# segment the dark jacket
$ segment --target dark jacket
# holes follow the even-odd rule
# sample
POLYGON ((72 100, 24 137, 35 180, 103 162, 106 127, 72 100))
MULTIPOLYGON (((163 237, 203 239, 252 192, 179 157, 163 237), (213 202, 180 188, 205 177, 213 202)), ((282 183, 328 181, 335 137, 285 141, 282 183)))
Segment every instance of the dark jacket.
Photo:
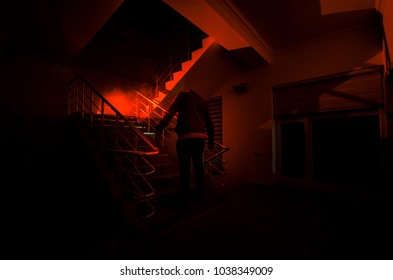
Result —
POLYGON ((186 90, 178 94, 172 102, 168 110, 168 112, 157 127, 157 130, 160 131, 167 126, 171 119, 178 113, 177 120, 177 124, 175 130, 179 138, 179 139, 191 137, 198 137, 198 135, 202 135, 207 133, 209 144, 214 144, 214 130, 207 103, 202 97, 192 90, 186 90))

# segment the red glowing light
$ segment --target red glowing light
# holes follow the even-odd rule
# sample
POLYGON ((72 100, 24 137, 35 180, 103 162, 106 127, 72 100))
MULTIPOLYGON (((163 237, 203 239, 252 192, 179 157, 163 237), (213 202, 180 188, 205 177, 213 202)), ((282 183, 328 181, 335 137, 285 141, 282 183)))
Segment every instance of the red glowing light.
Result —
MULTIPOLYGON (((103 94, 106 99, 122 114, 126 116, 135 116, 136 107, 135 96, 130 93, 118 88, 114 88, 114 89, 103 94)), ((108 114, 114 114, 114 112, 109 106, 105 106, 105 113, 108 114)))

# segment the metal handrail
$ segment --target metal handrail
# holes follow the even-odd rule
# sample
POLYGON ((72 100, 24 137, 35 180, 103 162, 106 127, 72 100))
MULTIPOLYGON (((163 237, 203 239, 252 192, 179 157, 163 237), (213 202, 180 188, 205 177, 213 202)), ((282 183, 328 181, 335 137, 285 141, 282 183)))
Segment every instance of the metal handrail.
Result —
POLYGON ((134 92, 140 97, 141 97, 156 107, 157 107, 165 112, 169 112, 167 110, 162 107, 157 103, 152 100, 141 93, 140 91, 133 89, 134 92))
MULTIPOLYGON (((150 123, 151 121, 152 120, 156 122, 155 124, 158 125, 158 121, 154 118, 151 117, 151 114, 154 114, 160 119, 164 117, 164 113, 165 114, 169 112, 164 108, 152 100, 145 96, 140 92, 136 90, 133 90, 138 96, 144 98, 142 99, 149 103, 148 106, 152 105, 155 109, 152 111, 148 112, 142 111, 144 113, 148 116, 149 120, 148 121, 148 131, 150 131, 151 127, 150 123), (161 110, 161 115, 157 112, 156 111, 157 108, 161 110)), ((171 135, 173 140, 176 136, 176 134, 172 131, 167 128, 165 128, 163 134, 162 132, 162 137, 161 142, 164 143, 165 141, 170 143, 171 145, 175 145, 175 142, 174 142, 168 137, 165 135, 171 135)), ((170 123, 173 128, 176 124, 177 119, 175 115, 171 120, 170 123)))
MULTIPOLYGON (((144 99, 152 104, 163 111, 163 112, 168 113, 168 112, 169 111, 162 107, 157 103, 145 96, 143 94, 136 90, 133 91, 139 95, 139 96, 144 98, 144 99)), ((215 144, 219 146, 221 148, 226 151, 229 150, 229 147, 225 146, 220 143, 216 141, 215 140, 215 144)), ((175 115, 173 118, 175 120, 177 119, 175 115)))

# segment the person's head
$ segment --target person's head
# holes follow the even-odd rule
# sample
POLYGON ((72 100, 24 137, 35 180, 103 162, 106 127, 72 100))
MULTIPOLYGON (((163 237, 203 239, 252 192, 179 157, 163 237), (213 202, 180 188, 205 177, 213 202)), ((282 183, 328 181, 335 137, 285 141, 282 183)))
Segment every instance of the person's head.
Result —
POLYGON ((191 89, 185 89, 184 92, 191 93, 195 93, 195 91, 191 89))
POLYGON ((181 92, 183 92, 187 94, 194 95, 200 96, 199 95, 196 91, 195 91, 192 89, 186 89, 181 92))

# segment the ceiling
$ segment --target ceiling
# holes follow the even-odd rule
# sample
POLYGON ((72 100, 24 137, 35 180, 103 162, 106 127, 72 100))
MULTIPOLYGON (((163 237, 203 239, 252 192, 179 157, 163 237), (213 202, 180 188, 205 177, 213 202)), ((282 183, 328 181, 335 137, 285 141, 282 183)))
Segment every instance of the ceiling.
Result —
POLYGON ((163 0, 170 6, 186 17, 229 50, 233 50, 249 46, 255 49, 268 63, 275 52, 338 32, 370 23, 375 17, 375 8, 377 4, 374 0, 278 0, 271 1, 250 0, 163 0))
POLYGON ((122 4, 74 59, 75 62, 97 69, 102 69, 113 74, 131 77, 136 80, 145 80, 169 65, 171 57, 175 57, 179 52, 184 52, 187 46, 187 31, 192 30, 203 33, 186 19, 160 0, 147 0, 141 1, 129 0, 125 0, 122 4))
MULTIPOLYGON (((347 10, 328 14, 322 14, 322 7, 319 0, 280 0, 270 1, 248 0, 231 0, 236 7, 256 30, 273 51, 282 49, 321 37, 345 29, 364 24, 370 20, 374 13, 373 6, 364 9, 358 10, 355 2, 353 8, 349 4, 347 10)), ((352 1, 342 0, 340 1, 349 3, 352 1)), ((330 1, 331 4, 338 1, 330 1)), ((360 3, 363 0, 356 0, 360 3)))
POLYGON ((6 60, 19 56, 36 56, 56 60, 70 60, 91 67, 125 76, 134 75, 141 72, 149 73, 175 52, 176 46, 185 45, 186 30, 191 26, 196 26, 231 51, 236 52, 244 48, 251 48, 267 61, 277 51, 343 30, 368 23, 375 17, 375 10, 378 0, 218 0, 145 0, 141 1, 129 0, 46 0, 30 1, 26 0, 1 1, 4 18, 2 25, 6 60))

